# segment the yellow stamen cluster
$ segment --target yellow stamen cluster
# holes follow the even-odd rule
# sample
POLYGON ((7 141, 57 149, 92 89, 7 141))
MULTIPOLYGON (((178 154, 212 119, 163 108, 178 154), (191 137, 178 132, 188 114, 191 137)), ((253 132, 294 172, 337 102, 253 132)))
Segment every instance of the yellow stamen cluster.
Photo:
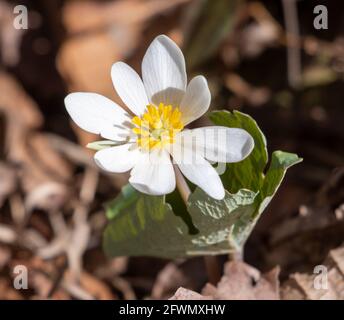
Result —
POLYGON ((161 148, 174 142, 174 137, 176 133, 181 131, 184 127, 181 121, 181 113, 178 108, 174 108, 170 105, 165 105, 161 102, 158 107, 154 105, 148 105, 147 110, 142 117, 135 116, 132 120, 132 122, 135 126, 132 130, 137 136, 137 144, 143 149, 148 151, 154 148, 161 148))

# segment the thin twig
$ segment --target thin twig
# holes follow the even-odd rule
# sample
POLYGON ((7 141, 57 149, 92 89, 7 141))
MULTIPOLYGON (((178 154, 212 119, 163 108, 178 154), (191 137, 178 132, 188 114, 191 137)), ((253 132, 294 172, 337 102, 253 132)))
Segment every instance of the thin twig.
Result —
POLYGON ((301 64, 300 43, 300 39, 299 26, 297 12, 296 0, 282 0, 282 1, 286 31, 287 51, 288 79, 288 81, 290 86, 295 89, 299 87, 301 83, 301 64))

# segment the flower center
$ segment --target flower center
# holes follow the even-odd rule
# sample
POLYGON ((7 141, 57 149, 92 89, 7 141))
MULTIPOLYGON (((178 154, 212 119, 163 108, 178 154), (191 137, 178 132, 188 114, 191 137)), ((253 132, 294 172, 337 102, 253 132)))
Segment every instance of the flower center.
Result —
POLYGON ((135 126, 132 130, 137 136, 137 144, 143 149, 148 151, 154 148, 162 148, 167 145, 173 143, 175 134, 181 131, 185 127, 181 121, 181 113, 178 108, 174 108, 170 105, 166 105, 161 102, 158 107, 151 104, 147 106, 147 110, 142 117, 136 116, 132 118, 132 122, 135 126))

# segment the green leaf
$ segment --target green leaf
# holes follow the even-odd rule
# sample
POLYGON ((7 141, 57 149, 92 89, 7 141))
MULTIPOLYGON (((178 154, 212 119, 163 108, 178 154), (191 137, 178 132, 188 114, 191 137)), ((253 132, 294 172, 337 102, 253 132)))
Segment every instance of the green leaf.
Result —
POLYGON ((302 159, 295 154, 279 151, 273 152, 270 166, 263 180, 263 184, 255 202, 255 209, 252 215, 244 217, 236 223, 230 238, 230 242, 232 246, 236 246, 240 251, 243 246, 250 235, 259 218, 272 199, 281 183, 288 168, 302 161, 302 159))
POLYGON ((263 171, 264 171, 268 158, 266 139, 255 120, 248 115, 237 111, 230 112, 228 111, 215 111, 210 114, 210 118, 216 125, 243 129, 250 133, 254 140, 255 146, 250 155, 244 160, 240 162, 227 164, 227 170, 221 177, 224 186, 229 192, 236 193, 239 189, 244 188, 255 191, 259 191, 264 179, 263 171))
POLYGON ((240 189, 245 188, 259 193, 255 200, 255 210, 250 214, 244 216, 235 224, 229 240, 232 246, 240 249, 244 244, 251 233, 258 219, 277 191, 283 179, 287 169, 293 165, 303 161, 295 154, 279 151, 273 152, 270 166, 265 175, 266 166, 268 161, 268 156, 265 137, 255 121, 250 116, 238 111, 228 112, 230 111, 216 111, 210 114, 210 118, 215 124, 229 127, 242 128, 251 134, 255 142, 255 147, 251 154, 244 160, 240 162, 227 164, 227 170, 221 177, 225 188, 231 192, 235 192, 240 189))
POLYGON ((254 120, 249 116, 240 112, 217 111, 211 114, 211 119, 215 124, 224 126, 242 128, 249 132, 255 140, 255 147, 251 154, 242 162, 227 165, 227 170, 221 177, 227 190, 224 200, 219 201, 210 197, 198 188, 190 195, 186 207, 180 204, 181 199, 173 193, 168 197, 177 213, 173 212, 171 205, 165 202, 165 197, 155 197, 139 193, 129 185, 125 186, 119 196, 107 206, 107 215, 110 221, 105 231, 103 241, 105 252, 110 256, 153 256, 171 258, 210 254, 217 254, 228 253, 242 248, 263 211, 273 197, 282 181, 287 169, 302 160, 295 154, 279 151, 273 153, 269 168, 266 172, 268 157, 266 145, 266 139, 254 120))
POLYGON ((112 201, 106 204, 106 215, 108 219, 112 219, 118 215, 122 210, 129 209, 138 200, 139 196, 139 195, 133 187, 129 184, 128 184, 123 187, 119 196, 117 197, 112 201))
MULTIPOLYGON (((224 200, 216 200, 212 198, 200 189, 198 187, 188 200, 188 209, 191 214, 194 223, 196 227, 200 232, 192 238, 192 243, 196 245, 195 249, 192 252, 193 255, 208 254, 219 254, 228 253, 237 249, 236 242, 228 241, 232 238, 235 225, 242 221, 246 221, 247 217, 251 217, 256 209, 254 204, 257 193, 244 189, 239 190, 236 194, 230 194, 227 190, 224 200)), ((190 249, 189 255, 192 253, 190 249)))
POLYGON ((279 151, 273 151, 272 158, 270 166, 265 176, 264 180, 259 197, 261 202, 258 212, 260 214, 265 208, 275 194, 281 183, 285 175, 287 169, 296 164, 302 162, 303 159, 298 157, 296 154, 279 151))
POLYGON ((241 190, 236 194, 232 195, 227 192, 224 201, 214 200, 197 188, 188 201, 188 206, 193 219, 193 223, 199 232, 194 235, 189 233, 188 228, 181 218, 175 215, 170 205, 166 204, 163 198, 144 195, 135 191, 137 195, 136 202, 123 208, 120 214, 116 213, 105 230, 103 243, 105 252, 110 256, 119 256, 123 255, 136 256, 153 256, 169 258, 185 257, 196 255, 225 253, 233 250, 227 240, 231 233, 232 228, 235 222, 241 219, 241 217, 251 213, 254 208, 253 205, 256 194, 248 190, 241 190))
POLYGON ((157 197, 145 195, 134 190, 129 197, 130 201, 118 211, 118 205, 125 196, 122 194, 116 199, 117 203, 113 206, 109 206, 107 215, 113 217, 105 230, 103 240, 103 245, 105 252, 108 256, 150 256, 173 257, 179 256, 179 248, 174 245, 176 242, 180 242, 188 232, 188 230, 182 219, 174 215, 170 205, 165 203, 164 197, 157 197), (115 213, 111 213, 113 209, 115 213))

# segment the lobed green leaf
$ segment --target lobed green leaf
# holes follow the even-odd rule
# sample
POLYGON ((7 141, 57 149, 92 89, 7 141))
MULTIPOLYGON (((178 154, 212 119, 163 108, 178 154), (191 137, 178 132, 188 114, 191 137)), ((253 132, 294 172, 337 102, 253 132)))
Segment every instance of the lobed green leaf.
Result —
POLYGON ((251 134, 255 142, 255 147, 251 154, 243 161, 226 165, 226 171, 221 177, 227 191, 224 200, 219 201, 210 197, 197 187, 190 197, 186 207, 180 205, 180 197, 169 196, 172 206, 164 201, 166 197, 155 197, 141 194, 128 185, 123 188, 121 194, 107 206, 107 217, 111 219, 104 233, 104 250, 110 256, 155 256, 169 258, 185 257, 198 255, 227 253, 241 250, 260 216, 275 194, 283 179, 287 169, 303 160, 295 154, 279 151, 273 152, 271 162, 267 170, 268 155, 265 137, 255 121, 249 116, 240 112, 217 111, 210 114, 210 119, 217 125, 231 127, 242 128, 251 134), (173 212, 172 207, 177 211, 173 212))

